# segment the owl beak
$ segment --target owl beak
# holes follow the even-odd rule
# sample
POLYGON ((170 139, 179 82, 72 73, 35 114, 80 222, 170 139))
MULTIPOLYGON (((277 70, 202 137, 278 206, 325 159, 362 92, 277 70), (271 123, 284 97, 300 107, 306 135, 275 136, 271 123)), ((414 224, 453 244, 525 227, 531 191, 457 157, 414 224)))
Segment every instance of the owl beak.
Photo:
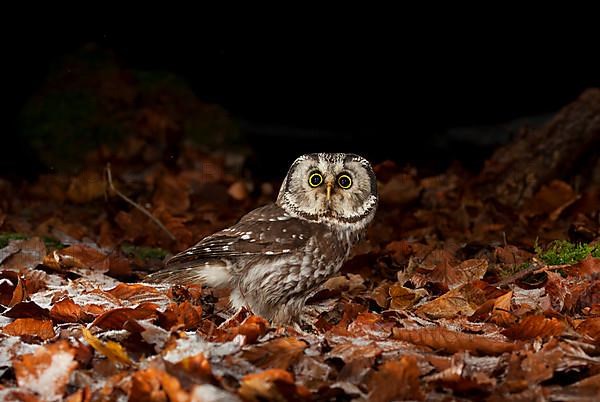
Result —
POLYGON ((333 186, 333 183, 329 182, 327 183, 326 184, 326 200, 328 203, 331 199, 331 190, 333 186))

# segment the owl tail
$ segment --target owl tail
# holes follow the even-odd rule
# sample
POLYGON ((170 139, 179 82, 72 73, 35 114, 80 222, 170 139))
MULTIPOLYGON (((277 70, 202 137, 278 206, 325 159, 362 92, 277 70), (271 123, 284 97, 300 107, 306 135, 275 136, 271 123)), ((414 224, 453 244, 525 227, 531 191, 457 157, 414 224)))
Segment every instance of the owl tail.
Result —
POLYGON ((205 284, 211 287, 229 287, 231 280, 231 275, 224 265, 215 265, 206 263, 201 265, 184 266, 178 265, 168 266, 162 270, 151 274, 144 278, 143 282, 153 284, 167 284, 182 285, 205 284))

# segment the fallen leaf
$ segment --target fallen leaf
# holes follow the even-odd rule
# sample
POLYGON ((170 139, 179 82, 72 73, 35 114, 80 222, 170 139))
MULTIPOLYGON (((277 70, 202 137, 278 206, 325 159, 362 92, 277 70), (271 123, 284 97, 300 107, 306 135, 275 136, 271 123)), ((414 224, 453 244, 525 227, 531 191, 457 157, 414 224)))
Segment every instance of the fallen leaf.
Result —
POLYGON ((590 255, 578 263, 571 265, 563 270, 570 276, 580 278, 587 277, 591 277, 600 273, 600 258, 595 258, 590 255))
POLYGON ((161 370, 150 368, 145 370, 140 370, 133 374, 131 382, 131 387, 128 396, 130 401, 160 402, 164 401, 179 402, 186 402, 190 400, 188 393, 183 390, 178 380, 174 377, 161 370))
POLYGON ((392 360, 384 362, 373 374, 368 382, 368 390, 369 388, 368 400, 376 402, 385 402, 395 400, 424 400, 424 395, 421 389, 419 380, 420 372, 415 357, 411 356, 402 356, 398 361, 392 360))
POLYGON ((479 306, 486 302, 486 296, 484 291, 478 287, 469 283, 457 288, 453 289, 439 297, 420 306, 415 312, 426 315, 427 317, 436 319, 443 318, 452 318, 460 315, 465 316, 473 315, 479 306))
POLYGON ((600 345, 600 317, 589 318, 584 320, 576 327, 576 331, 580 334, 586 337, 594 342, 595 344, 600 345))
POLYGON ((504 335, 512 339, 525 340, 535 339, 537 337, 547 338, 553 336, 558 336, 564 333, 566 326, 563 322, 555 318, 546 318, 540 315, 532 315, 526 317, 517 323, 502 331, 504 335))
POLYGON ((80 306, 74 303, 72 299, 68 297, 64 297, 57 302, 53 305, 50 311, 50 317, 55 321, 59 323, 68 323, 85 322, 91 319, 91 316, 84 311, 80 306))
POLYGON ((2 265, 4 268, 18 271, 23 271, 32 270, 42 263, 46 254, 46 248, 44 243, 39 237, 34 237, 24 240, 16 240, 10 243, 18 247, 19 251, 12 254, 3 260, 2 265))
POLYGON ((156 305, 150 303, 146 303, 134 308, 125 307, 112 309, 105 312, 98 316, 90 325, 90 327, 96 327, 108 330, 113 330, 122 329, 127 321, 132 320, 142 320, 150 318, 157 318, 156 305))
POLYGON ((454 353, 467 350, 484 354, 496 355, 514 350, 518 347, 512 343, 483 336, 458 332, 442 328, 437 328, 431 329, 427 328, 419 329, 409 329, 393 328, 393 338, 422 346, 426 346, 436 350, 442 350, 450 353, 454 353))
POLYGON ((40 320, 32 318, 19 318, 5 326, 2 330, 6 335, 21 336, 27 336, 40 338, 42 340, 47 340, 53 338, 55 334, 52 322, 51 320, 40 320))
POLYGON ((124 364, 125 365, 130 366, 134 363, 130 359, 125 350, 119 343, 112 341, 103 342, 95 336, 86 328, 82 328, 82 333, 84 338, 88 344, 94 348, 98 352, 102 354, 108 358, 112 361, 124 364))
POLYGON ((41 307, 34 302, 31 301, 27 302, 20 302, 4 312, 3 315, 10 318, 24 318, 47 319, 51 318, 47 309, 41 307))
POLYGON ((513 293, 511 290, 503 295, 495 299, 492 311, 490 318, 490 321, 500 326, 506 327, 514 323, 516 319, 515 315, 511 313, 511 304, 513 293))
POLYGON ((239 394, 245 401, 260 402, 264 400, 275 401, 303 401, 310 397, 310 391, 302 386, 297 386, 291 373, 280 369, 269 369, 261 372, 249 374, 243 377, 240 383, 241 385, 238 391, 239 394))
POLYGON ((57 400, 61 399, 65 391, 71 373, 78 364, 74 359, 75 352, 65 340, 44 346, 38 349, 32 354, 25 354, 13 360, 14 371, 18 386, 34 392, 44 400, 57 400))
POLYGON ((184 329, 189 330, 196 329, 199 325, 201 321, 202 314, 202 310, 201 306, 193 306, 189 301, 185 301, 179 305, 179 311, 180 319, 182 320, 184 329))
POLYGON ((242 358, 250 362, 261 369, 274 368, 286 370, 299 359, 308 344, 293 337, 287 337, 285 338, 277 338, 246 349, 241 353, 242 358))

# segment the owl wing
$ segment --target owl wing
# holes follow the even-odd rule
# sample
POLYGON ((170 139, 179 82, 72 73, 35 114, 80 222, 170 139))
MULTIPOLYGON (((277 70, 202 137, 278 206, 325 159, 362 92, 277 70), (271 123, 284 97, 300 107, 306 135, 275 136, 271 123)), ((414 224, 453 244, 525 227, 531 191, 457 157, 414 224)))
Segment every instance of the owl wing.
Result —
POLYGON ((241 268, 239 263, 243 259, 249 261, 257 257, 275 257, 290 253, 304 247, 309 237, 310 224, 302 220, 289 216, 285 211, 275 204, 270 204, 253 211, 246 215, 236 224, 205 238, 190 248, 170 258, 166 263, 165 269, 150 275, 146 278, 147 282, 181 283, 206 282, 214 286, 219 282, 226 283, 232 267, 241 268))

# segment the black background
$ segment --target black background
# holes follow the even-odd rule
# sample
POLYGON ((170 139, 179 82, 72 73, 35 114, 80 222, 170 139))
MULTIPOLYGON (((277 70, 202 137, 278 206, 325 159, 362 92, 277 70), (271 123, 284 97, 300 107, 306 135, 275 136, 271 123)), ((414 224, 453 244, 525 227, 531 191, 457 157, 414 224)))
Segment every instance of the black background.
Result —
POLYGON ((600 85, 600 65, 597 60, 598 36, 591 27, 563 28, 553 23, 524 32, 502 22, 490 26, 483 20, 477 24, 466 26, 458 22, 435 27, 386 23, 375 29, 357 23, 343 29, 312 29, 310 25, 284 33, 275 28, 255 35, 253 28, 242 28, 235 34, 230 26, 178 29, 157 26, 125 29, 79 27, 70 29, 47 26, 38 30, 25 29, 10 37, 4 47, 5 78, 4 91, 8 123, 3 134, 4 147, 16 149, 2 160, 2 169, 20 169, 27 151, 15 132, 16 116, 26 100, 43 81, 50 65, 89 41, 114 50, 123 63, 132 67, 167 70, 182 75, 201 99, 221 104, 242 122, 244 132, 258 153, 260 165, 286 165, 301 152, 338 150, 360 153, 376 161, 386 159, 440 169, 455 159, 476 170, 494 147, 506 139, 493 130, 482 130, 481 141, 460 142, 450 138, 448 132, 457 127, 500 126, 513 119, 551 114, 575 98, 586 88, 600 85))

